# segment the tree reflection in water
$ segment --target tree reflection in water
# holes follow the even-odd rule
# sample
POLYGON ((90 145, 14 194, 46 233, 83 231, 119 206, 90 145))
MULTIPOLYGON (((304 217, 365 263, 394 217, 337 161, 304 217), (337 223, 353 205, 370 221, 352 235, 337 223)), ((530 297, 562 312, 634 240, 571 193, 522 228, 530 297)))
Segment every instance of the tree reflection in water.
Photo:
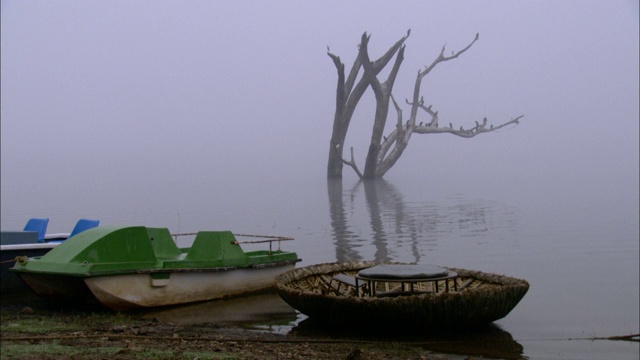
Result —
POLYGON ((503 205, 482 200, 471 200, 459 195, 448 198, 445 202, 431 201, 407 201, 399 189, 388 181, 383 179, 357 181, 349 190, 344 190, 342 179, 328 179, 327 187, 329 202, 329 213, 337 261, 373 260, 380 261, 406 261, 419 263, 424 255, 424 251, 435 248, 439 242, 458 239, 483 236, 492 229, 500 228, 495 235, 502 236, 505 232, 514 231, 517 227, 517 217, 515 211, 507 208, 503 205), (500 212, 499 216, 494 216, 495 212, 500 212), (358 218, 365 215, 366 219, 358 218), (366 229, 362 222, 367 224, 366 229))

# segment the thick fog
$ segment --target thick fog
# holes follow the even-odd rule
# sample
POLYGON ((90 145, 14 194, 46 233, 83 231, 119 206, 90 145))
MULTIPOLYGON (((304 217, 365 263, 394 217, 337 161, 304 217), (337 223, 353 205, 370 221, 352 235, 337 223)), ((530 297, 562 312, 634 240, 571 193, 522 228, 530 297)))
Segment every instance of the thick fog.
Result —
MULTIPOLYGON (((363 32, 371 33, 370 54, 375 59, 411 29, 394 95, 402 104, 411 96, 417 71, 434 61, 444 44, 447 53, 465 48, 479 32, 481 39, 457 59, 440 64, 423 82, 424 101, 439 111, 440 123, 469 128, 486 116, 494 125, 524 114, 521 125, 466 140, 450 135, 414 135, 405 154, 385 178, 403 182, 432 176, 433 183, 418 186, 454 186, 458 178, 473 178, 480 184, 523 194, 572 192, 576 198, 591 197, 630 204, 630 210, 638 212, 639 54, 638 1, 304 1, 1 1, 1 174, 2 226, 17 228, 28 218, 56 208, 76 219, 75 209, 65 209, 65 202, 74 197, 104 201, 159 184, 173 192, 200 184, 251 178, 270 181, 324 178, 335 104, 336 70, 327 53, 327 46, 350 68, 363 32)), ((353 148, 362 169, 374 113, 373 94, 369 90, 356 112, 346 145, 353 148)), ((345 180, 356 176, 345 167, 345 180)))

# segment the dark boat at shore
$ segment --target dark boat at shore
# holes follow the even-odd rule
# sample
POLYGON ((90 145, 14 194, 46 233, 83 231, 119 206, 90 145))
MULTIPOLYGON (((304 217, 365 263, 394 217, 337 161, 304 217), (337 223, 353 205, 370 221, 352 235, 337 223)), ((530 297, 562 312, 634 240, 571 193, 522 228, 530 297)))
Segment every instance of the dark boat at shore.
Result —
POLYGON ((47 227, 49 222, 49 218, 30 218, 22 231, 1 231, 0 236, 0 249, 1 257, 0 276, 1 290, 3 294, 14 293, 19 293, 29 291, 29 289, 16 275, 11 273, 9 270, 15 263, 19 258, 38 257, 43 256, 56 246, 70 237, 89 229, 99 225, 100 220, 79 219, 71 233, 47 233, 47 227))
MULTIPOLYGON (((527 281, 506 276, 463 269, 441 268, 444 272, 428 274, 432 267, 423 272, 423 265, 416 274, 380 276, 374 279, 370 270, 381 265, 375 262, 345 262, 314 265, 288 271, 276 277, 276 287, 279 294, 287 303, 302 313, 317 321, 343 326, 390 330, 395 329, 441 329, 472 328, 493 322, 506 316, 518 303, 528 291, 529 285, 527 281)), ((401 264, 388 264, 404 271, 413 265, 401 264)))

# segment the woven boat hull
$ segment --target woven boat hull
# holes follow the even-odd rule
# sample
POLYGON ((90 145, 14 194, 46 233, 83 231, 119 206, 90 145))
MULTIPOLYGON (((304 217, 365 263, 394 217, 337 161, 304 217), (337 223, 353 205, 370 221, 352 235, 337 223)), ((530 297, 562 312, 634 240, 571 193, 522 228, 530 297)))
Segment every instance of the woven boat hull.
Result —
POLYGON ((474 285, 458 291, 388 297, 359 297, 342 293, 337 295, 329 287, 330 278, 339 273, 355 274, 359 270, 373 266, 375 262, 347 262, 315 265, 296 269, 283 273, 276 278, 276 287, 279 294, 288 304, 304 314, 321 322, 360 327, 393 328, 403 329, 410 328, 435 329, 444 328, 468 328, 493 322, 506 316, 518 303, 528 291, 529 285, 525 280, 499 275, 461 269, 449 269, 458 273, 458 281, 473 280, 474 285))

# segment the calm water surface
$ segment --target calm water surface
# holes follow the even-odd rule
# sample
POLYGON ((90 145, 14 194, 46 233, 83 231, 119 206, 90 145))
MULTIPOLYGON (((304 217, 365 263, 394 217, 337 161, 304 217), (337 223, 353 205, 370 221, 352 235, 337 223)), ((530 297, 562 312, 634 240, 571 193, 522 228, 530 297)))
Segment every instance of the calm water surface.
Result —
MULTIPOLYGON (((240 233, 295 236, 295 241, 284 244, 285 249, 296 251, 303 260, 300 266, 326 262, 364 260, 415 262, 480 270, 524 278, 530 282, 531 288, 519 305, 505 318, 479 334, 463 334, 448 340, 465 341, 475 345, 468 348, 458 346, 457 352, 471 354, 483 344, 506 351, 493 356, 541 359, 638 359, 639 343, 590 339, 639 333, 639 256, 638 199, 556 191, 531 191, 515 188, 508 190, 487 186, 469 187, 465 192, 453 184, 433 186, 429 181, 395 180, 368 182, 294 179, 212 185, 192 184, 188 192, 165 184, 141 187, 134 197, 79 204, 57 211, 52 203, 49 214, 3 213, 3 229, 20 228, 29 216, 49 216, 51 232, 68 231, 55 225, 71 227, 78 216, 99 217, 103 224, 134 224, 169 227, 172 232, 190 232, 205 229, 228 229, 240 233)), ((202 304, 161 311, 160 316, 177 316, 185 321, 213 321, 205 316, 208 312, 220 319, 233 319, 243 312, 258 330, 303 333, 323 331, 309 326, 305 317, 282 305, 274 294, 232 303, 202 304)), ((452 350, 432 345, 433 350, 452 350)))

